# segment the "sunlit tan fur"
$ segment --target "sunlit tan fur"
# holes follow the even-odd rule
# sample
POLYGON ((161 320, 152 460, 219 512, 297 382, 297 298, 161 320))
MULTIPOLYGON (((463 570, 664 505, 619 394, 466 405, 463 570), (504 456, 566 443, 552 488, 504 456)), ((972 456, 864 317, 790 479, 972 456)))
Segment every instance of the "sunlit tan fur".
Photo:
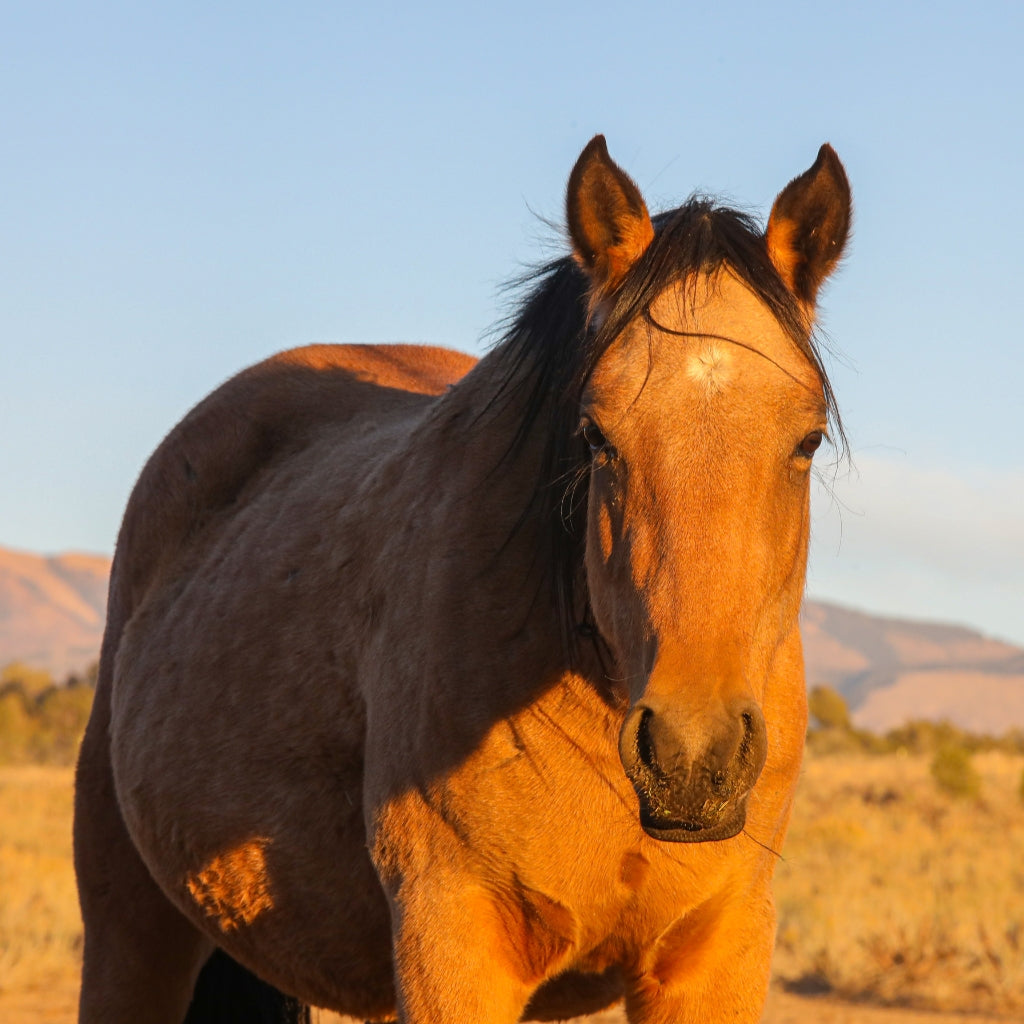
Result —
POLYGON ((799 770, 806 714, 798 623, 808 532, 808 465, 792 453, 826 418, 820 381, 784 331, 738 279, 726 271, 662 296, 651 312, 659 324, 740 339, 751 348, 666 336, 638 320, 601 359, 584 399, 629 468, 623 478, 596 460, 591 476, 585 578, 595 617, 619 664, 606 674, 589 644, 576 671, 567 671, 540 552, 544 525, 529 518, 514 530, 537 474, 545 439, 538 428, 503 462, 520 413, 514 401, 488 404, 507 372, 500 347, 481 361, 436 349, 321 347, 286 353, 247 371, 217 390, 174 430, 144 470, 127 510, 116 554, 98 692, 77 775, 76 860, 86 927, 81 1022, 180 1022, 200 966, 215 944, 286 992, 361 1018, 504 1024, 590 1012, 623 997, 634 1024, 758 1021, 766 989, 774 925, 770 881, 799 770), (768 759, 749 801, 745 832, 724 841, 675 845, 650 838, 637 822, 637 800, 617 748, 625 711, 642 696, 675 717, 689 735, 709 733, 736 693, 757 701, 768 723, 768 759), (706 377, 693 370, 711 349, 720 351, 706 377))

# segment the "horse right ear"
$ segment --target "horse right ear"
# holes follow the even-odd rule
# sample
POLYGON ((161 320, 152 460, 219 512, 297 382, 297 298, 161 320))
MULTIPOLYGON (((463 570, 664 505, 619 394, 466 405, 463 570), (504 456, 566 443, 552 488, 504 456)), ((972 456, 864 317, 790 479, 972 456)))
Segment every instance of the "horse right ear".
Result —
POLYGON ((596 135, 580 155, 570 175, 567 190, 567 219, 574 257, 590 278, 592 289, 591 304, 614 291, 651 242, 654 232, 645 202, 636 184, 609 157, 604 135, 596 135))

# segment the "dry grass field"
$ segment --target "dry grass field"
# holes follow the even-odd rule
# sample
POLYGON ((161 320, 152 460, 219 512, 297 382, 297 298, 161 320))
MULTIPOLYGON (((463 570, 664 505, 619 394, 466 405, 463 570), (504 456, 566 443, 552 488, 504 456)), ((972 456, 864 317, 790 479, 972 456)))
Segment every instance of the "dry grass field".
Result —
MULTIPOLYGON (((1024 758, 990 752, 974 757, 982 784, 978 798, 956 798, 940 794, 928 772, 928 758, 856 754, 808 757, 792 830, 776 877, 780 919, 776 980, 764 1024, 966 1024, 994 1019, 1024 1019, 1024 805, 1019 794, 1024 758)), ((75 1010, 80 931, 70 854, 71 770, 64 768, 0 767, 0 1020, 7 1024, 71 1024, 75 1010)), ((623 1019, 614 1012, 601 1017, 608 1024, 623 1019)), ((338 1018, 324 1012, 323 1024, 338 1018)))
POLYGON ((976 754, 973 760, 981 782, 977 798, 941 794, 930 774, 928 757, 851 755, 807 758, 792 828, 775 878, 780 927, 774 964, 776 979, 793 987, 829 991, 847 998, 947 1011, 982 1011, 1024 1020, 1024 805, 1020 790, 1024 758, 995 752, 976 754))
POLYGON ((76 996, 75 977, 80 958, 81 928, 71 857, 72 769, 36 766, 0 767, 0 1021, 46 1024, 73 1022, 76 996))

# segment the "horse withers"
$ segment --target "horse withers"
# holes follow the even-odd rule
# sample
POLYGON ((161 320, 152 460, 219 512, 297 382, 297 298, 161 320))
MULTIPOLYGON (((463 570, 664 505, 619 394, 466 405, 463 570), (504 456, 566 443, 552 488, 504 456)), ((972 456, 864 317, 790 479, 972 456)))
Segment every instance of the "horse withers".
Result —
POLYGON ((767 989, 774 925, 770 879, 786 828, 802 753, 806 711, 798 616, 806 567, 811 459, 835 419, 832 395, 812 338, 816 294, 844 250, 851 208, 846 174, 830 146, 779 194, 766 225, 701 197, 651 219, 640 192, 595 137, 569 176, 567 211, 572 253, 537 272, 503 338, 481 362, 446 350, 401 346, 319 346, 282 353, 238 375, 197 406, 155 451, 132 494, 117 544, 97 694, 77 773, 75 849, 85 933, 80 1021, 168 1024, 209 1019, 210 992, 237 1017, 245 997, 218 977, 250 978, 256 991, 377 1021, 507 1023, 591 1013, 622 998, 632 1023, 757 1021, 767 989))

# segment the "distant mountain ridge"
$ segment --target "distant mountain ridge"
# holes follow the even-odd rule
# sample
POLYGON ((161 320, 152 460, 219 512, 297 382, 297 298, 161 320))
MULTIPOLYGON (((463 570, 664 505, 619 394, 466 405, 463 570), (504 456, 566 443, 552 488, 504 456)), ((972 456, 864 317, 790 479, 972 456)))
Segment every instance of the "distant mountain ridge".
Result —
POLYGON ((808 686, 827 682, 845 697, 857 724, 881 732, 915 718, 935 720, 947 719, 964 728, 981 733, 1002 733, 1013 727, 1024 728, 1024 650, 962 626, 875 616, 828 603, 808 601, 801 616, 808 686))
MULTIPOLYGON (((973 731, 1001 733, 1014 726, 1024 728, 1024 649, 990 638, 966 627, 876 616, 824 602, 807 601, 802 620, 808 686, 827 682, 845 696, 857 724, 881 732, 913 718, 946 719, 973 731)), ((48 557, 0 548, 0 667, 16 660, 46 669, 58 678, 82 669, 98 657, 105 616, 110 559, 100 555, 70 553, 48 557)))
POLYGON ((58 678, 84 668, 98 657, 106 612, 107 586, 111 560, 106 556, 78 553, 44 556, 0 548, 0 666, 19 660, 47 670, 58 678))

